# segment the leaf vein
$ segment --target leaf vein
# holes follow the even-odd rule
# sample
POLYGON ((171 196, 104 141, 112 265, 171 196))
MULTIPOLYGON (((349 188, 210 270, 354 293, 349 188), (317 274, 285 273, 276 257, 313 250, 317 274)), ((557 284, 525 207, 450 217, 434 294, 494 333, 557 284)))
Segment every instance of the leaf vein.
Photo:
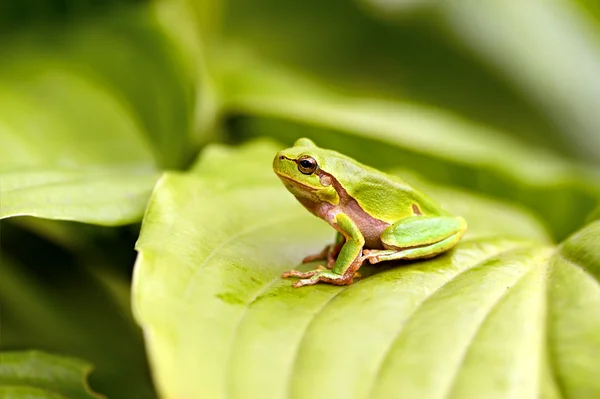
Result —
POLYGON ((288 221, 306 217, 303 215, 296 215, 280 218, 275 218, 260 224, 255 225, 243 230, 239 231, 220 243, 219 245, 215 246, 205 258, 202 263, 195 268, 193 276, 191 276, 184 295, 184 299, 188 299, 193 287, 193 283, 197 277, 199 272, 208 262, 211 259, 222 249, 235 240, 245 235, 255 232, 255 231, 288 221))
MULTIPOLYGON (((483 318, 479 322, 477 327, 474 331, 468 343, 465 347, 455 370, 454 375, 445 396, 450 397, 455 388, 458 379, 459 373, 465 361, 470 349, 474 342, 481 328, 485 323, 498 305, 509 296, 512 290, 507 290, 503 293, 491 304, 483 318)), ((513 289, 527 277, 527 276, 535 271, 535 267, 533 265, 527 272, 522 274, 517 280, 513 282, 510 288, 513 289)))
POLYGON ((299 357, 300 350, 306 338, 307 334, 311 327, 314 323, 318 315, 340 294, 344 292, 350 288, 354 287, 360 284, 364 279, 353 284, 344 286, 340 289, 326 301, 324 303, 312 316, 310 320, 307 324, 303 332, 296 348, 295 347, 295 352, 292 358, 293 362, 287 381, 287 386, 290 393, 290 398, 292 395, 292 386, 293 381, 294 371, 297 367, 297 361, 299 357))
MULTIPOLYGON (((270 289, 276 282, 280 281, 280 276, 278 275, 267 284, 261 288, 245 306, 245 308, 234 328, 233 335, 230 347, 231 348, 228 363, 226 370, 228 370, 228 378, 231 382, 232 378, 231 374, 232 372, 232 365, 235 354, 235 345, 239 338, 239 332, 245 320, 252 305, 256 302, 259 297, 270 289)), ((229 392, 227 397, 231 397, 233 396, 231 392, 233 385, 232 383, 227 383, 226 388, 229 392)))
POLYGON ((388 347, 386 354, 380 363, 370 388, 368 397, 374 397, 374 391, 377 385, 377 383, 381 378, 384 367, 390 355, 391 349, 398 340, 402 334, 403 329, 418 312, 419 309, 437 293, 455 279, 468 271, 473 269, 483 264, 493 258, 503 255, 508 254, 531 245, 518 245, 509 249, 502 251, 496 253, 478 261, 461 271, 438 287, 427 295, 404 321, 388 347))

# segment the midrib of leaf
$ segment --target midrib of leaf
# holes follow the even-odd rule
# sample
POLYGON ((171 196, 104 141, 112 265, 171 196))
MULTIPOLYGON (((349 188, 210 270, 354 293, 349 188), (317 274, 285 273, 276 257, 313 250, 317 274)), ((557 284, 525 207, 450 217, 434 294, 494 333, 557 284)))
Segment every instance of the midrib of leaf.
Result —
POLYGON ((234 328, 230 354, 228 359, 228 363, 226 367, 227 373, 227 380, 226 386, 227 398, 231 398, 235 397, 235 394, 232 381, 234 380, 233 373, 233 362, 235 354, 234 349, 239 336, 239 331, 245 320, 252 305, 275 284, 281 280, 281 276, 276 276, 257 292, 248 304, 246 305, 242 315, 234 328))
MULTIPOLYGON (((547 363, 546 371, 549 373, 548 377, 552 379, 554 389, 553 393, 557 394, 559 398, 563 398, 567 397, 565 394, 565 388, 559 375, 556 370, 556 355, 553 350, 552 341, 552 330, 550 320, 551 322, 549 311, 551 307, 550 302, 551 301, 549 288, 546 281, 545 302, 545 315, 544 326, 545 332, 543 341, 542 341, 545 346, 545 352, 547 363)), ((545 280, 548 279, 554 267, 554 262, 550 259, 545 280)), ((556 257, 559 251, 555 255, 556 257)))
MULTIPOLYGON (((294 397, 293 383, 294 371, 298 367, 297 364, 299 357, 299 352, 302 347, 308 332, 315 321, 318 317, 332 302, 336 298, 341 294, 347 291, 352 285, 348 285, 342 287, 334 293, 331 297, 326 300, 323 304, 312 316, 309 320, 302 332, 301 337, 294 351, 294 355, 292 357, 292 365, 289 371, 287 379, 285 384, 287 392, 290 397, 294 397)), ((361 282, 359 281, 354 284, 358 284, 361 282)))
MULTIPOLYGON (((540 263, 536 262, 529 271, 519 277, 517 281, 499 297, 495 303, 491 306, 479 325, 468 345, 466 346, 462 357, 454 375, 451 384, 443 397, 454 398, 459 398, 463 397, 459 391, 459 379, 463 373, 468 375, 460 382, 471 382, 475 379, 467 373, 469 372, 464 370, 466 360, 474 346, 478 344, 483 335, 485 335, 484 328, 491 318, 504 309, 499 309, 511 300, 514 300, 515 292, 518 294, 529 278, 534 275, 542 276, 547 270, 550 264, 542 259, 540 263)), ((537 349, 540 355, 537 357, 538 373, 532 373, 538 375, 538 383, 534 384, 535 393, 532 392, 524 398, 533 397, 538 397, 541 386, 543 358, 544 349, 543 344, 543 340, 539 340, 541 346, 537 349)), ((544 302, 543 295, 539 295, 539 313, 545 313, 542 307, 544 302)), ((545 293, 545 279, 541 278, 542 283, 540 289, 540 294, 545 293)), ((513 391, 506 397, 524 397, 521 395, 516 395, 513 385, 513 391)), ((489 397, 492 397, 492 391, 488 390, 489 397)), ((543 337, 543 330, 538 334, 543 337)), ((545 314, 540 318, 545 318, 545 314)), ((532 294, 529 291, 528 295, 532 294)))

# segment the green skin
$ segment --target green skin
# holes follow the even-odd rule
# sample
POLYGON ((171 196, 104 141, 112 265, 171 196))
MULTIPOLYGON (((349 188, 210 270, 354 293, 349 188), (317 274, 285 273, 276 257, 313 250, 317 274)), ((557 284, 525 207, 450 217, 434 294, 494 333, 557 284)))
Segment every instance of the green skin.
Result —
POLYGON ((306 209, 332 226, 338 233, 334 243, 325 247, 320 253, 306 257, 303 263, 326 259, 327 267, 319 266, 316 270, 305 272, 293 270, 283 273, 282 278, 295 277, 301 279, 292 285, 296 288, 315 284, 320 281, 337 285, 351 284, 357 271, 366 260, 373 264, 383 261, 423 259, 433 257, 454 247, 465 233, 467 227, 464 218, 449 214, 431 199, 408 185, 398 178, 361 164, 354 160, 335 151, 319 148, 310 140, 302 137, 290 148, 279 152, 274 158, 273 169, 286 187, 306 209))

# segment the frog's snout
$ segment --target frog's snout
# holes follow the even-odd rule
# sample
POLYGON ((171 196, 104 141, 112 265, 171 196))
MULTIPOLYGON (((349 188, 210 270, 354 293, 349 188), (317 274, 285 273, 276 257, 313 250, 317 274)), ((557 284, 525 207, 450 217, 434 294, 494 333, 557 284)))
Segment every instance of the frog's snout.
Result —
POLYGON ((278 152, 275 156, 273 160, 273 165, 276 169, 277 168, 282 165, 282 163, 286 160, 286 156, 282 153, 284 152, 278 152))
POLYGON ((272 165, 273 169, 276 173, 282 169, 282 166, 285 158, 282 153, 283 152, 278 152, 273 159, 272 165))

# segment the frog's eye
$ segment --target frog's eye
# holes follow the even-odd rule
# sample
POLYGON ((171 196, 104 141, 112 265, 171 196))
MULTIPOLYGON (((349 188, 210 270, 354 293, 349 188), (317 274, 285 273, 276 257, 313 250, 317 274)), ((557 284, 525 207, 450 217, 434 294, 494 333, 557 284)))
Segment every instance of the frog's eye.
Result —
POLYGON ((305 155, 301 157, 297 160, 298 170, 302 173, 306 175, 309 175, 313 173, 317 168, 317 163, 315 159, 309 156, 305 155))

